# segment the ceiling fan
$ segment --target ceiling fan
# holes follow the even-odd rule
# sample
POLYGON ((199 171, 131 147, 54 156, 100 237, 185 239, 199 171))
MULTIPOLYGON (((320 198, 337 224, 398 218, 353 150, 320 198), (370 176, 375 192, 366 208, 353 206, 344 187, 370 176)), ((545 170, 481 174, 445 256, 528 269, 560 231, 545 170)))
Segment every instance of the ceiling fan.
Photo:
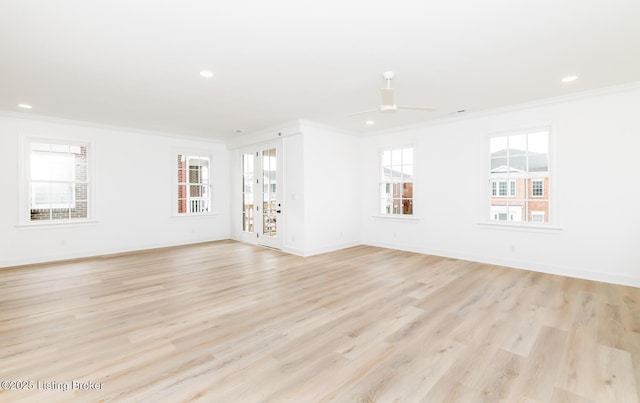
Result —
POLYGON ((400 110, 436 111, 438 108, 418 106, 398 105, 394 104, 394 90, 391 86, 391 81, 394 76, 394 72, 383 72, 383 77, 386 81, 386 87, 381 89, 382 103, 379 107, 372 109, 351 113, 344 115, 347 116, 351 116, 373 112, 377 111, 382 112, 394 112, 400 110))

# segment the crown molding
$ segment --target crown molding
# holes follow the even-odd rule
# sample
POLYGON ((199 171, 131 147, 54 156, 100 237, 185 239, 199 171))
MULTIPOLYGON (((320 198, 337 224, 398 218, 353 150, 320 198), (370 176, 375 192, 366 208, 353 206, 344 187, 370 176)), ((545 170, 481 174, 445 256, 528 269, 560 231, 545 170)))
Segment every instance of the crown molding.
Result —
POLYGON ((624 84, 577 92, 570 94, 547 98, 521 103, 500 107, 439 118, 424 122, 396 127, 368 133, 361 137, 370 137, 395 133, 434 126, 467 120, 503 114, 511 112, 543 107, 562 103, 573 102, 578 100, 620 93, 636 90, 640 90, 640 82, 633 82, 624 84))
POLYGON ((166 137, 175 139, 195 141, 224 145, 224 141, 212 139, 201 136, 175 133, 137 128, 122 126, 104 124, 86 121, 61 118, 54 117, 23 112, 17 112, 0 110, 0 117, 46 123, 83 127, 101 130, 106 130, 133 133, 144 135, 166 137))

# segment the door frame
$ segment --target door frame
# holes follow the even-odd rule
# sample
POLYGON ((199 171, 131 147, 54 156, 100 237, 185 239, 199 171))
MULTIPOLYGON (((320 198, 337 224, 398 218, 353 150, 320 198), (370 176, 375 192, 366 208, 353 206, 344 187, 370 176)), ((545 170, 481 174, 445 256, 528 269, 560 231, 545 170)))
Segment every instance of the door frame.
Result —
POLYGON ((259 245, 277 249, 282 249, 284 242, 284 230, 283 169, 282 140, 276 140, 244 147, 239 150, 239 155, 241 170, 239 179, 241 183, 240 189, 241 193, 240 197, 243 204, 242 211, 242 219, 232 225, 240 225, 240 240, 247 243, 259 245), (276 221, 276 236, 270 236, 264 233, 264 180, 263 169, 264 165, 263 152, 272 149, 276 149, 275 190, 275 194, 277 206, 276 221), (253 195, 253 231, 245 231, 244 228, 244 171, 243 160, 244 156, 250 154, 253 156, 253 175, 252 179, 253 195))

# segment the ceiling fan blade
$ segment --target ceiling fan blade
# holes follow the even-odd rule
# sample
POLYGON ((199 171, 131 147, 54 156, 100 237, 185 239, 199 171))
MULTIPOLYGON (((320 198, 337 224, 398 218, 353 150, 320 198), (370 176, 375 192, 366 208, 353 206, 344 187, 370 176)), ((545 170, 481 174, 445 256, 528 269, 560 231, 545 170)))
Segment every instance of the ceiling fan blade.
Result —
POLYGON ((439 109, 432 107, 415 106, 403 105, 398 105, 397 108, 399 109, 410 110, 429 111, 436 111, 439 109))
POLYGON ((343 115, 347 117, 349 116, 353 116, 367 113, 379 111, 379 108, 374 108, 376 109, 372 109, 356 112, 343 115))
POLYGON ((382 100, 382 105, 393 105, 394 103, 394 89, 392 88, 383 88, 379 91, 381 92, 382 100))

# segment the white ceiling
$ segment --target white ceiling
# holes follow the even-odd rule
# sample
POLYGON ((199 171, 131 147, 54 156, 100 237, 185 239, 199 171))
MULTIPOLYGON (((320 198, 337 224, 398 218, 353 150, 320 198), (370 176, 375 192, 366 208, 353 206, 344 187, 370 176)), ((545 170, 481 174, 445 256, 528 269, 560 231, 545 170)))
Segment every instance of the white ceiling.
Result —
POLYGON ((31 114, 225 140, 237 136, 237 128, 247 133, 300 118, 360 133, 365 133, 449 116, 459 110, 478 111, 597 88, 640 81, 640 0, 424 0, 420 1, 278 0, 197 1, 157 0, 0 0, 0 110, 16 112, 18 103, 32 104, 31 114), (382 71, 394 70, 397 104, 436 106, 439 112, 406 111, 345 117, 346 113, 378 107, 380 101, 379 88, 383 86, 382 71), (565 85, 559 79, 574 73, 579 80, 565 85), (216 74, 209 80, 198 75, 204 68, 216 74), (364 126, 366 119, 375 119, 375 126, 364 126))

